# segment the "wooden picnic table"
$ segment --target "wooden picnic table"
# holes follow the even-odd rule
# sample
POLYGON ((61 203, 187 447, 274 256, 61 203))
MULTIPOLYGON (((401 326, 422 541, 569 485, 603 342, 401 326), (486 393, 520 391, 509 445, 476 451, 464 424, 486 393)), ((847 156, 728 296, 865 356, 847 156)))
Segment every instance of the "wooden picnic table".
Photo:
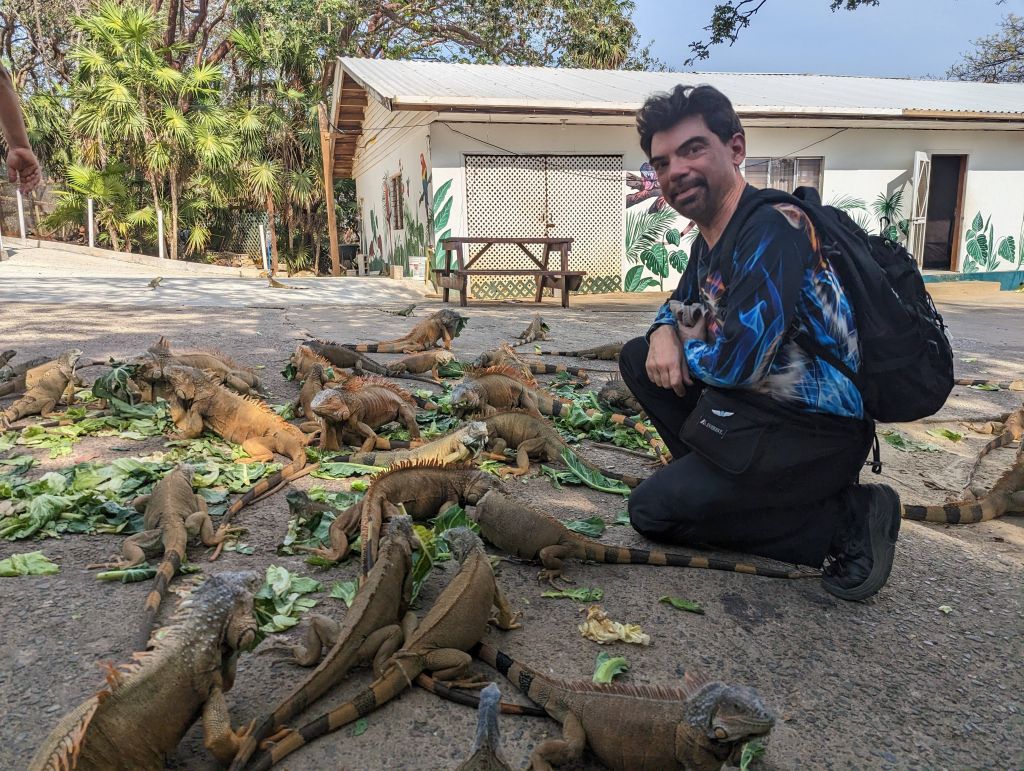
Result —
POLYGON ((452 237, 441 240, 444 256, 443 267, 438 270, 437 283, 443 290, 443 302, 449 302, 449 292, 453 289, 460 293, 460 306, 468 305, 468 281, 470 276, 531 276, 535 278, 537 287, 535 302, 541 302, 544 288, 561 289, 562 307, 569 307, 569 292, 579 289, 586 271, 570 271, 568 265, 569 254, 573 243, 573 238, 452 237), (508 244, 517 246, 536 267, 524 269, 482 269, 472 267, 491 247, 498 244, 508 244), (559 268, 553 270, 549 264, 552 253, 557 253, 560 258, 559 268), (466 260, 469 244, 480 244, 480 248, 466 260), (529 247, 542 246, 539 257, 529 247), (457 265, 452 265, 453 255, 457 265))

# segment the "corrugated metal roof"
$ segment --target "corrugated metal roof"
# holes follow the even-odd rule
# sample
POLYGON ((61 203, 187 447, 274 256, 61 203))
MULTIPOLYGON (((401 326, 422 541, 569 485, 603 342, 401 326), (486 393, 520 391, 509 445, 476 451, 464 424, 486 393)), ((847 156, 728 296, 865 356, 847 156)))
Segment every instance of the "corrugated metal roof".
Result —
POLYGON ((649 94, 669 89, 678 83, 714 85, 729 96, 740 114, 800 113, 899 116, 914 111, 1007 114, 1024 114, 1024 85, 796 74, 684 73, 595 70, 342 58, 339 63, 356 80, 392 109, 521 109, 527 111, 591 111, 603 113, 627 113, 637 110, 649 94))

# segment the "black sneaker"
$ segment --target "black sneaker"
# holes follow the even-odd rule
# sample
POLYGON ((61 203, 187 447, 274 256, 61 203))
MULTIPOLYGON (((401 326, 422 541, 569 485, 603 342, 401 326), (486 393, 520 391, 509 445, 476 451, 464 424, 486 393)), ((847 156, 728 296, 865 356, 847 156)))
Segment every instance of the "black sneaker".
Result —
POLYGON ((848 503, 850 519, 845 527, 841 528, 830 551, 831 561, 823 570, 822 584, 826 591, 844 600, 861 601, 876 594, 885 584, 892 569, 895 546, 901 522, 901 505, 898 495, 891 487, 883 485, 856 485, 850 489, 848 503))

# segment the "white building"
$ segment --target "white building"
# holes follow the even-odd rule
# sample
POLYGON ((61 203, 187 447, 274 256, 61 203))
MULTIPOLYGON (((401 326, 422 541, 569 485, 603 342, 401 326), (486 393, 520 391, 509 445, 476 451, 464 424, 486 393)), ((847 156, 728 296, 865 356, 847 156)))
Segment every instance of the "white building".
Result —
MULTIPOLYGON (((871 231, 880 229, 876 203, 901 199, 892 222, 908 232, 911 249, 925 270, 986 274, 999 271, 1006 286, 1020 284, 1024 262, 1024 84, 995 84, 805 75, 601 71, 340 58, 331 111, 330 151, 335 175, 355 178, 361 221, 362 250, 374 265, 407 265, 409 256, 426 254, 444 236, 574 237, 570 268, 588 271, 582 292, 673 288, 687 259, 686 222, 665 206, 638 142, 634 114, 648 95, 680 84, 713 84, 732 100, 746 129, 748 154, 744 173, 752 184, 791 190, 796 185, 814 185, 826 203, 841 200, 871 231)), ((477 297, 528 296, 533 279, 477 279, 471 288, 477 297)), ((522 268, 524 256, 494 247, 475 267, 522 268)))

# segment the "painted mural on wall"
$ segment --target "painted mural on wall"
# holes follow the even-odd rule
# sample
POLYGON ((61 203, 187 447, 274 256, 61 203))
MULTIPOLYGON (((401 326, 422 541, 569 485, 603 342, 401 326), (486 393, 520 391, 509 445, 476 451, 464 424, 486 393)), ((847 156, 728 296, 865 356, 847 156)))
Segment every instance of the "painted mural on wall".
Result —
POLYGON ((438 269, 443 266, 445 256, 441 247, 441 240, 451 237, 451 230, 448 226, 453 204, 453 198, 449 192, 453 181, 449 178, 435 190, 432 200, 432 230, 434 238, 434 247, 433 268, 438 269))
POLYGON ((424 155, 420 153, 420 175, 416 194, 412 193, 411 177, 405 174, 401 160, 396 171, 385 173, 382 177, 379 204, 370 207, 363 224, 362 242, 369 272, 388 272, 391 266, 403 266, 405 276, 409 276, 409 257, 413 255, 425 255, 428 245, 432 239, 429 226, 433 209, 428 198, 430 175, 424 155))
POLYGON ((991 216, 985 217, 979 210, 966 230, 965 241, 965 256, 962 267, 962 272, 967 273, 1007 270, 1024 270, 1024 220, 1016 238, 1012 235, 1003 236, 996 241, 995 230, 991 216))
MULTIPOLYGON (((628 267, 623 278, 624 292, 639 292, 652 288, 662 290, 674 288, 678 278, 687 265, 688 254, 683 242, 689 221, 672 209, 662 195, 655 172, 649 164, 643 163, 638 174, 627 171, 625 205, 626 209, 625 250, 628 267), (671 274, 673 279, 667 282, 671 274)), ((686 235, 689 243, 697 234, 692 227, 686 235)))

